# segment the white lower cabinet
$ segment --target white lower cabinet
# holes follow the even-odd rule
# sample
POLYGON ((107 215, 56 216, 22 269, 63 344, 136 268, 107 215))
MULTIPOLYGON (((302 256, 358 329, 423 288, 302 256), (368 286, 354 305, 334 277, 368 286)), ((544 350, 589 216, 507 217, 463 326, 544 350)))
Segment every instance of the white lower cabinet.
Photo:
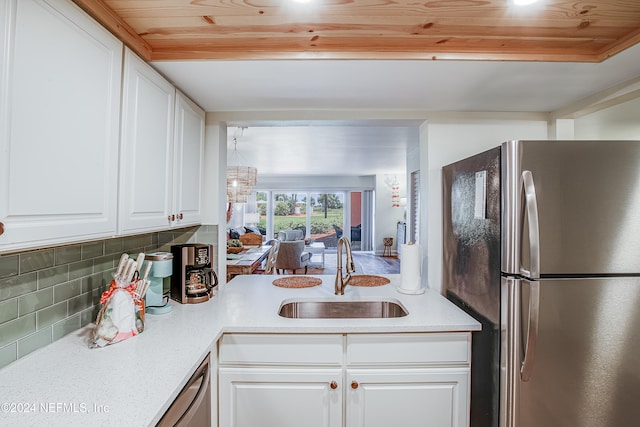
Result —
POLYGON ((221 392, 219 396, 220 418, 220 426, 250 427, 265 426, 292 427, 338 427, 342 425, 342 369, 279 369, 257 368, 219 368, 219 384, 221 392))
POLYGON ((433 426, 466 426, 468 408, 466 406, 468 391, 468 369, 449 369, 427 368, 425 369, 392 369, 346 370, 346 425, 352 427, 377 427, 400 426, 404 427, 433 426))
POLYGON ((452 333, 291 335, 287 334, 225 334, 219 344, 219 427, 306 426, 386 427, 390 425, 408 427, 414 426, 457 427, 467 426, 469 420, 470 349, 470 333, 452 333))

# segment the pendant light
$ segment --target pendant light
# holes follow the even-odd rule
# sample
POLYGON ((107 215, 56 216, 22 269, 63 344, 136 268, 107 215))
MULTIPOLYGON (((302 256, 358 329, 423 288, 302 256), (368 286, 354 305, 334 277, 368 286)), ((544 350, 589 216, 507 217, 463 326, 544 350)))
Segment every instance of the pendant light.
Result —
MULTIPOLYGON (((227 169, 227 194, 228 202, 233 203, 246 203, 248 194, 249 195, 257 183, 257 168, 249 166, 244 166, 237 151, 237 147, 238 139, 236 134, 233 138, 234 147, 230 156, 228 156, 227 169)), ((244 134, 244 126, 241 130, 241 136, 244 134)))

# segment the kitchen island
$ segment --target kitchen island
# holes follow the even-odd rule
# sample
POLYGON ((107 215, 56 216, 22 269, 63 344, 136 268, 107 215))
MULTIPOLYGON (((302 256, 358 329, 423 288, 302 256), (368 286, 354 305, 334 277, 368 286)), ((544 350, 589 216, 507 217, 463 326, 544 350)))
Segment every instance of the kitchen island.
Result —
MULTIPOLYGON (((397 292, 400 275, 385 275, 392 283, 378 287, 347 287, 343 296, 335 296, 333 290, 334 276, 312 276, 323 280, 320 286, 298 289, 275 287, 271 282, 280 276, 258 275, 242 275, 223 286, 210 302, 191 305, 173 304, 173 309, 169 314, 147 316, 145 331, 140 335, 104 348, 90 350, 87 345, 92 328, 88 327, 78 330, 0 370, 0 425, 40 425, 53 426, 116 425, 141 426, 154 425, 168 408, 207 353, 211 352, 215 370, 216 365, 218 340, 225 334, 241 333, 252 334, 329 334, 455 332, 468 332, 480 329, 480 324, 437 293, 429 290, 420 295, 407 295, 397 292), (282 302, 297 298, 349 300, 388 299, 401 303, 410 314, 404 317, 381 319, 292 319, 280 317, 277 313, 282 302)), ((216 396, 215 371, 211 382, 216 396)))

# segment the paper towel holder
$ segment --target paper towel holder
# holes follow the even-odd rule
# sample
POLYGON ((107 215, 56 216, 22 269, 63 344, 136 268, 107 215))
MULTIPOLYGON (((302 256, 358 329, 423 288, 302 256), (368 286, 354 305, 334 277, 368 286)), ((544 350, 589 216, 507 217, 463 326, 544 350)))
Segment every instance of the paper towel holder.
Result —
POLYGON ((416 295, 425 293, 426 289, 424 286, 419 287, 421 288, 415 289, 405 289, 400 286, 397 288, 398 292, 405 294, 416 295))
MULTIPOLYGON (((397 289, 400 293, 413 295, 422 294, 426 292, 426 287, 421 285, 423 283, 418 283, 418 288, 404 288, 402 279, 401 277, 401 282, 397 289)), ((420 258, 420 275, 419 277, 421 281, 422 271, 422 249, 423 248, 419 247, 420 253, 419 260, 420 258)), ((402 246, 413 246, 415 242, 411 241, 406 245, 402 246)), ((402 274, 402 268, 401 271, 402 274)))

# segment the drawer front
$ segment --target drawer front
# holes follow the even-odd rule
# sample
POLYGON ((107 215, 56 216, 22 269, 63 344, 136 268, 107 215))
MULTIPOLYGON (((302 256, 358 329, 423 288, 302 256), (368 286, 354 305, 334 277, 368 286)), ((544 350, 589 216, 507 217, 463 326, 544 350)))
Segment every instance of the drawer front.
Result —
POLYGON ((343 335, 334 334, 224 334, 219 345, 220 364, 255 365, 313 365, 336 366, 341 365, 343 360, 343 347, 344 339, 343 335))
POLYGON ((348 334, 347 339, 347 364, 352 366, 365 365, 430 365, 445 364, 470 365, 470 343, 471 337, 470 333, 462 333, 418 333, 396 334, 348 334))

